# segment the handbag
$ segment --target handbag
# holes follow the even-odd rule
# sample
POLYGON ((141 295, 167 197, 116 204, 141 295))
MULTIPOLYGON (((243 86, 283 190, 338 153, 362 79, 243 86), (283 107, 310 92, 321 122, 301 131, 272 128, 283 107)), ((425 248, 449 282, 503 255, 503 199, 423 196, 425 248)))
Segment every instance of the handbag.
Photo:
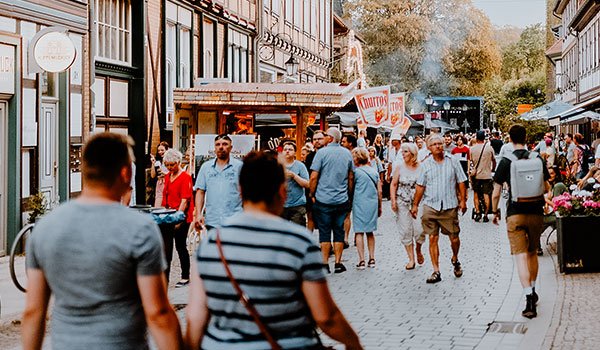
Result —
POLYGON ((471 169, 470 177, 471 175, 474 179, 477 174, 478 168, 483 154, 485 150, 485 147, 487 143, 487 140, 483 145, 479 158, 474 168, 471 169))
MULTIPOLYGON (((270 332, 268 328, 261 319, 260 315, 245 292, 241 288, 231 271, 223 252, 219 229, 215 227, 216 233, 216 243, 219 256, 225 270, 226 274, 238 296, 240 302, 246 309, 271 347, 272 350, 282 350, 281 346, 280 346, 270 332)), ((315 328, 313 326, 313 331, 318 343, 315 349, 320 349, 324 350, 331 349, 335 349, 332 347, 325 347, 322 343, 315 328)), ((310 317, 311 321, 312 317, 310 317)))

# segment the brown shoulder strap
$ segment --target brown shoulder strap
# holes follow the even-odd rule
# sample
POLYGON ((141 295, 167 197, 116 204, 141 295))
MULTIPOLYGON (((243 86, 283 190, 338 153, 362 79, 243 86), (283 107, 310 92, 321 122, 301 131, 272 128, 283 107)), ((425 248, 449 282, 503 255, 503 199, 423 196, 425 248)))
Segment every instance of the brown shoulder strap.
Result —
POLYGON ((216 243, 220 259, 227 275, 238 296, 240 302, 247 310, 270 345, 272 350, 280 350, 282 349, 269 331, 265 324, 260 320, 260 315, 248 297, 241 288, 239 284, 235 279, 224 256, 221 242, 219 229, 216 227, 216 243))

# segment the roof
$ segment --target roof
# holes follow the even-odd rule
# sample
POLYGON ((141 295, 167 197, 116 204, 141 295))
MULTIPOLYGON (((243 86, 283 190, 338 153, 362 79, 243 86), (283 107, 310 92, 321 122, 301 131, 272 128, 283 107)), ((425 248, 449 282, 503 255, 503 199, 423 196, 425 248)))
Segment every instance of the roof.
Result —
POLYGON ((356 81, 348 85, 333 83, 226 83, 220 82, 207 84, 192 88, 175 88, 174 93, 174 104, 202 105, 239 106, 273 106, 341 108, 354 98, 354 91, 358 83, 356 81))
POLYGON ((531 121, 534 120, 548 120, 559 115, 564 112, 570 110, 574 107, 573 105, 559 100, 556 100, 542 106, 536 108, 528 112, 521 114, 520 118, 531 121))
POLYGON ((560 58, 562 54, 562 49, 563 39, 559 39, 549 48, 545 51, 546 56, 550 58, 560 58))

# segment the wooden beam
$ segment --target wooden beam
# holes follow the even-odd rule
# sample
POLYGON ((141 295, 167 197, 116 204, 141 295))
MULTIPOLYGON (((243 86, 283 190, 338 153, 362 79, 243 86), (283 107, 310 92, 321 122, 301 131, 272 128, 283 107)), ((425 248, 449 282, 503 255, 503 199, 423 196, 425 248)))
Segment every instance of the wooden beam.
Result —
POLYGON ((298 107, 296 127, 296 158, 301 160, 301 149, 304 145, 306 136, 306 124, 305 120, 306 118, 301 107, 298 107))

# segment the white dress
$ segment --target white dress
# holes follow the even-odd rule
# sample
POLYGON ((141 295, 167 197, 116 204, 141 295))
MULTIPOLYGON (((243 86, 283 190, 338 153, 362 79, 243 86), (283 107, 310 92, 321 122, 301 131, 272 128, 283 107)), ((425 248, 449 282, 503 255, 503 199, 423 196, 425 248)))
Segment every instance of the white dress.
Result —
POLYGON ((399 172, 399 178, 397 192, 397 201, 398 211, 396 216, 396 220, 399 230, 401 243, 404 245, 409 245, 415 242, 422 244, 425 240, 425 235, 420 220, 420 213, 416 220, 411 216, 410 211, 416 190, 416 183, 420 170, 420 166, 415 169, 411 169, 403 162, 398 162, 395 172, 399 172))

